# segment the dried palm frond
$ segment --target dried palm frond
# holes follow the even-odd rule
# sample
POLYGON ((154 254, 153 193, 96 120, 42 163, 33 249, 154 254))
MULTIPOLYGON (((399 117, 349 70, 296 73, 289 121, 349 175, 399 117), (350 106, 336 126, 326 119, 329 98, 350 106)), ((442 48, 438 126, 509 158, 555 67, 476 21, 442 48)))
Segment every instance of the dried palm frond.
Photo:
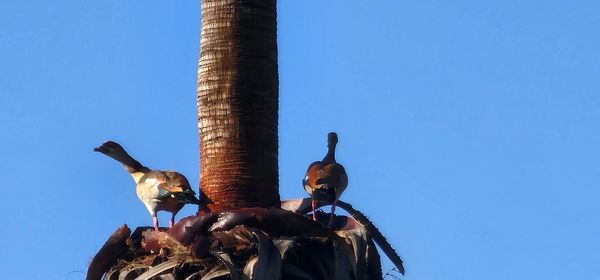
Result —
MULTIPOLYGON (((210 213, 199 216, 185 218, 166 232, 149 231, 148 228, 138 228, 131 234, 121 229, 116 232, 102 248, 90 266, 87 279, 100 279, 104 273, 105 279, 191 279, 216 280, 221 279, 244 280, 270 280, 289 279, 324 280, 351 279, 358 280, 383 279, 379 257, 372 238, 373 232, 370 225, 365 226, 359 219, 336 216, 335 227, 332 231, 323 225, 294 212, 276 208, 247 208, 210 213)), ((319 221, 328 222, 330 215, 319 212, 317 216, 319 221)))
MULTIPOLYGON (((405 272, 402 259, 396 252, 391 245, 375 225, 375 224, 368 219, 363 213, 355 209, 348 203, 342 201, 338 201, 337 206, 343 209, 351 215, 354 220, 365 228, 369 236, 366 240, 375 241, 386 255, 392 262, 400 273, 404 274, 405 272)), ((282 201, 281 208, 299 214, 306 215, 311 209, 311 200, 307 198, 305 199, 301 199, 282 201)), ((318 207, 329 205, 324 202, 319 202, 318 207)), ((378 255, 376 259, 380 259, 378 255)))

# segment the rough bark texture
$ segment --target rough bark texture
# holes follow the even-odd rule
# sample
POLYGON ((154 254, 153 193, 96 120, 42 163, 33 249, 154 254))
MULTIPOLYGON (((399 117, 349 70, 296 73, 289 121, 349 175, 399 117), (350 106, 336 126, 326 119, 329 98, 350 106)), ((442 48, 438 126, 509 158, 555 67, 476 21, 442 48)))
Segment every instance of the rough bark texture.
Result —
POLYGON ((201 187, 211 210, 245 207, 266 207, 279 205, 278 178, 278 85, 276 23, 276 0, 202 0, 202 13, 201 51, 198 75, 198 118, 201 148, 201 187))

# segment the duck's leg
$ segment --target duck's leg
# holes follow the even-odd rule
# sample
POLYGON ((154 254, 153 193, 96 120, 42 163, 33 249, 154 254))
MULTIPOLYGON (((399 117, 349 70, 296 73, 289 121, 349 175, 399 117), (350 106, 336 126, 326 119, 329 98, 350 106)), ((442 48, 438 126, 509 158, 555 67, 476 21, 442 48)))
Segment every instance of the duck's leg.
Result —
POLYGON ((316 212, 317 205, 317 201, 313 198, 312 201, 312 205, 313 217, 313 221, 317 221, 316 212))
POLYGON ((157 215, 156 214, 152 214, 153 222, 155 231, 159 231, 159 227, 157 215))
POLYGON ((330 219, 328 225, 329 228, 331 228, 333 224, 334 218, 334 214, 336 206, 337 200, 335 200, 332 205, 331 210, 330 219))
POLYGON ((171 218, 169 222, 169 228, 173 228, 172 227, 174 224, 175 218, 175 214, 173 213, 171 218))

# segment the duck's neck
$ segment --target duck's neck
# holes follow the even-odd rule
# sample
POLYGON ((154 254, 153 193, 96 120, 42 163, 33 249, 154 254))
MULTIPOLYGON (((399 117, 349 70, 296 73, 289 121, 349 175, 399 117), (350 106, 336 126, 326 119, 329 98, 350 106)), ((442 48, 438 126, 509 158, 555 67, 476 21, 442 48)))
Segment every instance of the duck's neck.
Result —
POLYGON ((328 151, 326 155, 323 160, 323 162, 335 162, 335 144, 333 145, 328 145, 328 151))
POLYGON ((127 170, 131 175, 136 183, 136 184, 139 183, 140 180, 146 173, 150 171, 150 169, 144 166, 142 166, 142 168, 136 170, 132 170, 130 167, 126 166, 125 167, 127 170))
POLYGON ((130 173, 137 185, 138 182, 139 184, 140 179, 146 174, 143 172, 134 172, 130 173))

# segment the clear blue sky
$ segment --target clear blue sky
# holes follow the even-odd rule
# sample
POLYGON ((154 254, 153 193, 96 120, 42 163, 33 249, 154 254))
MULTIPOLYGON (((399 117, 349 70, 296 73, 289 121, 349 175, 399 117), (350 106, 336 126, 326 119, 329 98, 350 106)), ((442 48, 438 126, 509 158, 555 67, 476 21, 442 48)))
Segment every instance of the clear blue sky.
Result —
MULTIPOLYGON (((600 49, 598 1, 515 0, 495 1, 289 1, 279 2, 280 117, 280 186, 283 199, 307 196, 299 183, 308 163, 323 156, 327 131, 338 131, 340 138, 338 158, 347 168, 351 182, 343 198, 370 215, 406 260, 407 279, 469 280, 474 279, 600 279, 600 49)), ((149 214, 135 196, 132 180, 117 163, 91 150, 106 139, 118 140, 139 160, 150 167, 179 170, 197 185, 199 173, 195 94, 200 25, 199 1, 74 1, 0 1, 0 174, 3 181, 0 238, 0 266, 6 279, 81 279, 89 261, 110 234, 124 222, 133 227, 152 223, 149 214)), ((193 207, 187 207, 180 217, 193 213, 193 207)))

